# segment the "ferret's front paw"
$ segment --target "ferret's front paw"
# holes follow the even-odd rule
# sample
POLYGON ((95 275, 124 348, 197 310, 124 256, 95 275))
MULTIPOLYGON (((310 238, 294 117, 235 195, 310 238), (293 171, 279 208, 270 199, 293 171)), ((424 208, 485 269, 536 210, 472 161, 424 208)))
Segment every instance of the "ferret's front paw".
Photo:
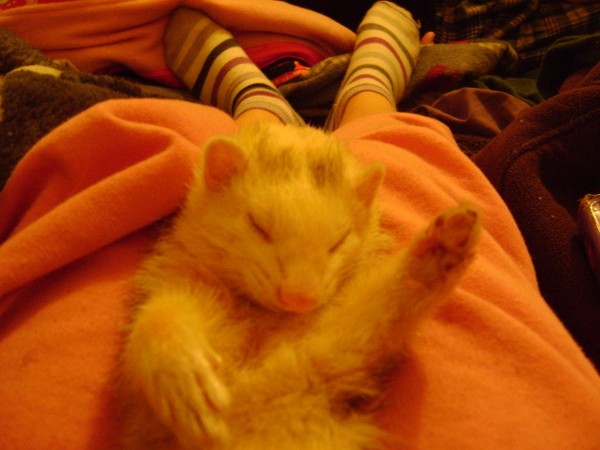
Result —
POLYGON ((420 236, 415 240, 409 253, 410 262, 409 269, 413 278, 423 282, 431 287, 435 287, 452 281, 460 276, 470 261, 473 259, 480 232, 480 215, 475 208, 464 205, 447 210, 440 214, 420 236))
POLYGON ((229 391, 216 374, 215 369, 221 363, 218 355, 208 348, 200 348, 193 351, 184 352, 169 362, 159 370, 155 371, 153 378, 153 390, 150 400, 155 412, 161 421, 171 429, 184 448, 202 448, 210 442, 223 442, 227 440, 229 432, 220 414, 228 407, 230 400, 229 391))

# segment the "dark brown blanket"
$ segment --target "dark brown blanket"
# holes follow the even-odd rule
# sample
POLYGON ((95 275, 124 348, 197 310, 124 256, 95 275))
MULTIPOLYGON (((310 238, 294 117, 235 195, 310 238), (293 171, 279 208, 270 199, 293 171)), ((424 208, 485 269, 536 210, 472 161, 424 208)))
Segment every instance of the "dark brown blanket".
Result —
POLYGON ((586 193, 600 193, 600 64, 598 64, 575 86, 522 113, 516 120, 477 154, 474 159, 495 186, 510 208, 521 229, 534 261, 542 294, 595 364, 600 368, 600 335, 597 328, 600 323, 600 290, 589 265, 576 223, 576 217, 579 201, 586 193))

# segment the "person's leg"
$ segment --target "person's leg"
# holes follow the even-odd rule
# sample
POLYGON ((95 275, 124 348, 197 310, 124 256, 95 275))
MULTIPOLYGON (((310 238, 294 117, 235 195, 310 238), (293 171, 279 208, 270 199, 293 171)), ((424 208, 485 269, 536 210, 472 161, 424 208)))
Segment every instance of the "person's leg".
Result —
POLYGON ((280 117, 275 114, 263 109, 256 108, 252 108, 247 110, 240 114, 234 117, 237 124, 241 126, 251 123, 260 122, 267 122, 284 123, 280 117))
POLYGON ((241 124, 251 121, 278 121, 283 123, 300 125, 304 123, 302 119, 293 109, 279 91, 250 59, 228 31, 222 28, 199 11, 187 8, 179 8, 170 19, 165 35, 166 60, 169 66, 187 87, 205 104, 214 106, 230 114, 241 124))
POLYGON ((336 126, 329 126, 332 130, 357 119, 381 113, 392 113, 397 111, 395 102, 390 101, 390 99, 378 93, 370 91, 362 91, 357 93, 350 99, 346 103, 344 111, 336 126))
MULTIPOLYGON (((395 112, 397 103, 401 99, 419 53, 420 47, 418 26, 408 11, 390 2, 379 1, 368 11, 359 28, 354 51, 346 75, 336 99, 326 127, 332 130, 353 120, 370 115, 380 113, 395 112)), ((427 40, 432 36, 426 35, 427 40)))

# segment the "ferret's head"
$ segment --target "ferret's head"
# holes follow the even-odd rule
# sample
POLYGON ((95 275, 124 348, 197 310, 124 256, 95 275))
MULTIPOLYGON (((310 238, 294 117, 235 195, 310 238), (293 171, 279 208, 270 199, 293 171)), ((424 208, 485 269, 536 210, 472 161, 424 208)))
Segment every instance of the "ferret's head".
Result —
POLYGON ((279 125, 245 127, 236 137, 215 137, 204 145, 194 184, 180 218, 186 231, 185 243, 189 251, 236 292, 245 295, 266 308, 297 313, 309 312, 328 302, 353 273, 364 249, 364 244, 377 219, 373 204, 383 176, 383 166, 361 167, 335 138, 318 130, 279 125))

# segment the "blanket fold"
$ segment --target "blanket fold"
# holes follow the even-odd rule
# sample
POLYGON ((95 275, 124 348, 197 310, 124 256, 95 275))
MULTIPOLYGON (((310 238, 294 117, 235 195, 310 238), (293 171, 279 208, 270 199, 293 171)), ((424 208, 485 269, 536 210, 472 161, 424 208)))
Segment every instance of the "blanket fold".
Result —
POLYGON ((234 125, 221 124, 226 114, 209 107, 174 101, 173 103, 157 104, 155 114, 150 107, 139 112, 126 106, 117 119, 102 108, 92 108, 89 114, 77 116, 71 122, 69 130, 49 135, 38 144, 45 150, 38 156, 35 150, 25 158, 0 194, 0 239, 5 241, 0 248, 0 296, 34 279, 59 268, 169 214, 184 196, 187 182, 197 149, 196 142, 216 133, 228 133, 234 125), (171 131, 178 123, 187 123, 186 134, 171 131), (184 114, 196 115, 204 119, 199 126, 192 126, 193 120, 184 114), (168 116, 169 120, 154 125, 156 114, 168 116), (53 235, 63 237, 41 246, 47 236, 53 235), (32 173, 37 173, 35 184, 29 178, 32 173), (72 197, 76 202, 64 201, 72 197), (165 184, 162 180, 174 180, 165 184))

